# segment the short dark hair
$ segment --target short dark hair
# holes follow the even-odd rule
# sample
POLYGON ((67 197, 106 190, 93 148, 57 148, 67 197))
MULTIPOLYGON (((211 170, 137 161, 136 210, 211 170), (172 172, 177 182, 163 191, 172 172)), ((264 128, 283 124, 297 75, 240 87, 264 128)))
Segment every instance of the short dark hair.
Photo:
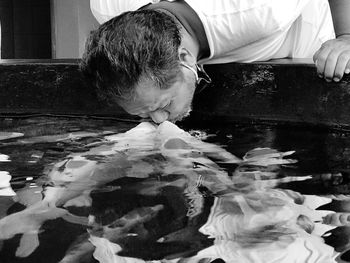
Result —
POLYGON ((126 12, 110 20, 103 24, 96 30, 91 32, 89 37, 86 42, 85 50, 80 65, 81 70, 93 83, 97 88, 99 97, 106 99, 114 97, 124 98, 133 94, 134 86, 144 77, 152 79, 160 88, 165 89, 169 87, 175 80, 180 70, 178 51, 181 41, 181 37, 178 24, 172 17, 163 12, 152 10, 137 10, 139 11, 126 12))

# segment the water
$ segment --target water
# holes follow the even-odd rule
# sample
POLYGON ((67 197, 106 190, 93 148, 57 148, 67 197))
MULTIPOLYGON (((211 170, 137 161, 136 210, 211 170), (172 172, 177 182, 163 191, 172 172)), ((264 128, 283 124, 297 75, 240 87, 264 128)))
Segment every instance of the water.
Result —
POLYGON ((102 120, 90 120, 55 118, 0 119, 0 237, 0 262, 141 262, 145 261, 204 262, 220 259, 229 262, 350 262, 350 233, 349 176, 350 134, 322 129, 262 125, 188 126, 184 129, 191 132, 192 137, 169 124, 157 129, 148 125, 121 136, 137 124, 102 120), (10 185, 5 183, 11 175, 10 185))

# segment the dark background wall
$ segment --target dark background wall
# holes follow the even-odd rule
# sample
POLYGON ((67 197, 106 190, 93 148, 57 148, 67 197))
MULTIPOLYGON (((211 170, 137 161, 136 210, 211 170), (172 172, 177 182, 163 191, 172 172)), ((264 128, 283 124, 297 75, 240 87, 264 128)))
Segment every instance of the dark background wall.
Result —
POLYGON ((1 58, 6 59, 20 59, 43 58, 51 58, 51 23, 50 0, 0 0, 0 11, 1 33, 1 58))

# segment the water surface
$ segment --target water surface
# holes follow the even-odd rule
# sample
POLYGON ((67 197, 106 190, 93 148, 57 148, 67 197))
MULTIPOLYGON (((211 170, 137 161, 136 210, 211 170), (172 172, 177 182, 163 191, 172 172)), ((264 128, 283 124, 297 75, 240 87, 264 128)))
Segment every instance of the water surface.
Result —
POLYGON ((174 261, 207 262, 219 259, 230 262, 350 262, 350 225, 348 175, 350 141, 349 134, 321 129, 267 125, 222 125, 183 127, 191 136, 172 126, 157 129, 147 125, 133 133, 122 135, 137 124, 102 120, 39 118, 17 120, 8 118, 0 120, 0 262, 113 262, 174 261))

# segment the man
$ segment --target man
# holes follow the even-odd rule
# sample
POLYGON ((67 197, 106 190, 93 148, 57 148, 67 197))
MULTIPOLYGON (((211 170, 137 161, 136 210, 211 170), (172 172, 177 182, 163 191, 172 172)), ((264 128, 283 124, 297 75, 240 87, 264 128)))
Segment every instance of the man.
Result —
POLYGON ((313 56, 319 75, 329 81, 339 81, 345 73, 350 73, 350 1, 345 0, 319 0, 200 0, 156 1, 136 0, 132 1, 114 0, 91 0, 91 8, 95 16, 102 24, 96 31, 92 32, 87 42, 81 65, 81 69, 96 85, 101 96, 121 106, 129 113, 146 118, 150 117, 156 124, 166 120, 177 121, 188 115, 191 109, 191 104, 198 78, 198 64, 263 61, 271 59, 288 57, 296 58, 313 56), (335 31, 337 38, 334 38, 332 17, 335 31))

